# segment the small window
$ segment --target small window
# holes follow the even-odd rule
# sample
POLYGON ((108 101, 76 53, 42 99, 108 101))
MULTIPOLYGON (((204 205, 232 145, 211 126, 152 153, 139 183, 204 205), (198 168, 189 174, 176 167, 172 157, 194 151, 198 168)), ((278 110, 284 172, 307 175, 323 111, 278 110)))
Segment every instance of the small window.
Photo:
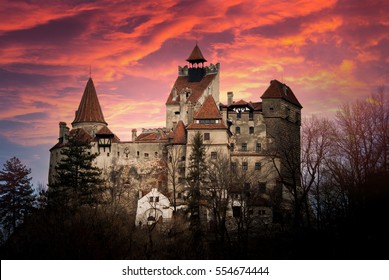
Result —
POLYGON ((109 151, 108 153, 107 151, 107 157, 111 156, 110 155, 109 151))
POLYGON ((235 131, 237 135, 238 134, 240 133, 240 127, 236 127, 235 131))
POLYGON ((120 152, 117 152, 117 156, 119 157, 120 156, 120 152))
POLYGON ((210 133, 204 133, 204 140, 210 140, 210 133))
POLYGON ((254 127, 249 127, 249 132, 250 134, 254 134, 254 127))
POLYGON ((235 147, 235 144, 233 143, 231 143, 230 146, 231 151, 234 151, 235 147))
POLYGON ((140 153, 141 152, 137 151, 137 157, 139 157, 140 153))
POLYGON ((266 193, 266 183, 260 182, 258 185, 259 193, 266 193))
POLYGON ((182 193, 177 193, 177 198, 180 199, 182 198, 182 193))
POLYGON ((274 111, 274 108, 272 107, 269 108, 270 111, 274 111))
POLYGON ((260 216, 266 215, 266 210, 259 210, 258 213, 260 216))
POLYGON ((158 152, 155 152, 155 157, 158 157, 158 152))
POLYGON ((260 152, 261 150, 261 143, 256 143, 256 152, 260 152))
POLYGON ((217 159, 217 152, 211 152, 211 159, 217 159))
POLYGON ((255 170, 261 170, 261 163, 259 162, 255 162, 255 170))
POLYGON ((233 217, 237 218, 241 217, 241 207, 239 206, 233 206, 232 209, 233 207, 232 211, 233 209, 233 217))
POLYGON ((234 171, 236 170, 236 162, 231 162, 231 170, 234 171))
POLYGON ((181 161, 185 161, 186 160, 185 156, 182 156, 181 159, 181 161))
POLYGON ((149 154, 148 153, 144 153, 144 157, 147 158, 149 157, 149 154))
MULTIPOLYGON (((88 152, 88 156, 89 155, 92 153, 88 152)), ((58 157, 58 152, 57 155, 58 157)))
POLYGON ((150 196, 152 197, 149 197, 149 202, 154 202, 154 197, 150 196))
POLYGON ((248 162, 242 162, 242 170, 248 170, 248 162))
POLYGON ((177 111, 176 110, 175 115, 180 115, 180 113, 181 112, 177 111))
POLYGON ((185 167, 179 167, 179 172, 184 174, 185 172, 185 167))
POLYGON ((237 113, 237 118, 240 119, 241 117, 241 112, 239 110, 237 113))
POLYGON ((159 196, 156 196, 155 198, 155 202, 159 202, 159 196))
POLYGON ((249 120, 253 120, 254 116, 254 115, 253 111, 250 111, 249 114, 249 120))
POLYGON ((242 143, 242 151, 247 151, 247 143, 242 143))
POLYGON ((185 183, 185 178, 183 177, 179 177, 178 179, 178 183, 182 184, 185 183))

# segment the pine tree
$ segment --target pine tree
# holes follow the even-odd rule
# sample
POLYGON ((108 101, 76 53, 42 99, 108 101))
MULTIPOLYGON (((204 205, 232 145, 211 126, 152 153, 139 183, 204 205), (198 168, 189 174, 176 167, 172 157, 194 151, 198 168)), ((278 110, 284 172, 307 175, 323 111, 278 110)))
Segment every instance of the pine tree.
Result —
POLYGON ((207 171, 207 167, 205 161, 206 149, 203 143, 203 139, 201 133, 197 132, 194 136, 192 140, 192 151, 190 155, 189 171, 187 181, 190 186, 189 199, 189 206, 191 213, 195 217, 199 215, 199 202, 201 195, 200 188, 205 182, 206 175, 207 171))
POLYGON ((61 151, 61 158, 56 167, 56 171, 55 182, 49 186, 48 195, 48 203, 49 207, 68 207, 75 209, 83 205, 93 206, 99 203, 103 189, 102 186, 103 181, 101 178, 101 169, 93 165, 93 161, 98 155, 90 153, 91 143, 85 136, 82 130, 78 129, 70 136, 67 145, 61 151))
POLYGON ((21 163, 20 159, 13 157, 4 164, 4 168, 0 172, 0 220, 3 228, 8 230, 10 233, 14 232, 16 227, 21 223, 22 223, 26 216, 32 212, 35 199, 34 191, 31 184, 31 177, 29 177, 31 170, 21 163))
POLYGON ((189 202, 188 206, 191 217, 190 219, 192 235, 191 242, 191 246, 195 254, 196 258, 201 258, 203 253, 202 242, 201 221, 200 214, 200 210, 201 189, 206 182, 207 174, 207 166, 205 162, 206 153, 206 149, 203 143, 202 133, 198 132, 194 136, 192 140, 192 151, 190 155, 189 171, 187 181, 190 187, 189 190, 189 202))

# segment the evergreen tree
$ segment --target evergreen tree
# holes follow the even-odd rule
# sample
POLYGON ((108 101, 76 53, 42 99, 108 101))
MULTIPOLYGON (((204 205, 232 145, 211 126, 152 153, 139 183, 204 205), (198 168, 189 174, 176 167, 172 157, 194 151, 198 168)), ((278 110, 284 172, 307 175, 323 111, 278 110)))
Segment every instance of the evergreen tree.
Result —
POLYGON ((206 183, 207 173, 207 167, 205 161, 206 153, 206 149, 203 143, 203 138, 201 132, 196 132, 192 140, 192 151, 190 155, 189 173, 188 174, 187 181, 190 187, 189 190, 189 200, 188 209, 191 215, 190 218, 191 225, 192 237, 191 245, 194 251, 197 258, 201 257, 203 253, 201 245, 202 243, 201 225, 200 216, 200 211, 201 187, 206 183))
POLYGON ((103 181, 101 178, 101 169, 93 165, 93 161, 98 155, 90 153, 91 144, 89 139, 84 131, 78 129, 71 134, 65 147, 61 151, 61 158, 56 167, 56 171, 55 182, 49 186, 48 201, 49 207, 70 207, 76 210, 79 206, 86 205, 92 206, 99 203, 103 189, 102 186, 103 181))
POLYGON ((4 229, 8 230, 9 234, 13 232, 17 226, 21 223, 28 214, 32 212, 35 199, 34 191, 31 184, 31 177, 29 177, 31 170, 21 163, 20 159, 13 157, 4 164, 4 168, 0 172, 0 220, 4 229))

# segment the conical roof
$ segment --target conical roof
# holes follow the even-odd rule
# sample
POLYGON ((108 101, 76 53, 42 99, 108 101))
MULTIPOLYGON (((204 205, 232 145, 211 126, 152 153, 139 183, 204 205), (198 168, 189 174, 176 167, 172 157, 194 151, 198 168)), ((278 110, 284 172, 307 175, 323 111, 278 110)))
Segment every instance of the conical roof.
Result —
POLYGON ((189 57, 186 61, 187 61, 191 63, 200 63, 205 62, 207 61, 202 54, 202 53, 200 49, 197 44, 196 45, 193 50, 189 57))
POLYGON ((107 124, 104 119, 104 117, 100 106, 95 88, 93 82, 90 77, 86 86, 80 103, 74 120, 72 124, 88 122, 93 122, 107 124))

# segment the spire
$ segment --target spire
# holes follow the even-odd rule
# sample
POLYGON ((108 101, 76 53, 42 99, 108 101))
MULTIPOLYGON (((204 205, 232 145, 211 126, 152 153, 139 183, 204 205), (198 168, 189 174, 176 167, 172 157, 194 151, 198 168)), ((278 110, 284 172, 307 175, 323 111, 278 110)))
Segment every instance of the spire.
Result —
POLYGON ((104 118, 98 99, 95 88, 92 79, 93 78, 89 78, 82 97, 80 104, 76 113, 74 121, 73 120, 72 125, 79 123, 89 122, 100 123, 107 125, 104 118))
POLYGON ((196 42, 196 45, 193 50, 189 57, 186 61, 193 64, 194 63, 202 63, 207 62, 207 61, 202 54, 202 52, 201 51, 196 42))

